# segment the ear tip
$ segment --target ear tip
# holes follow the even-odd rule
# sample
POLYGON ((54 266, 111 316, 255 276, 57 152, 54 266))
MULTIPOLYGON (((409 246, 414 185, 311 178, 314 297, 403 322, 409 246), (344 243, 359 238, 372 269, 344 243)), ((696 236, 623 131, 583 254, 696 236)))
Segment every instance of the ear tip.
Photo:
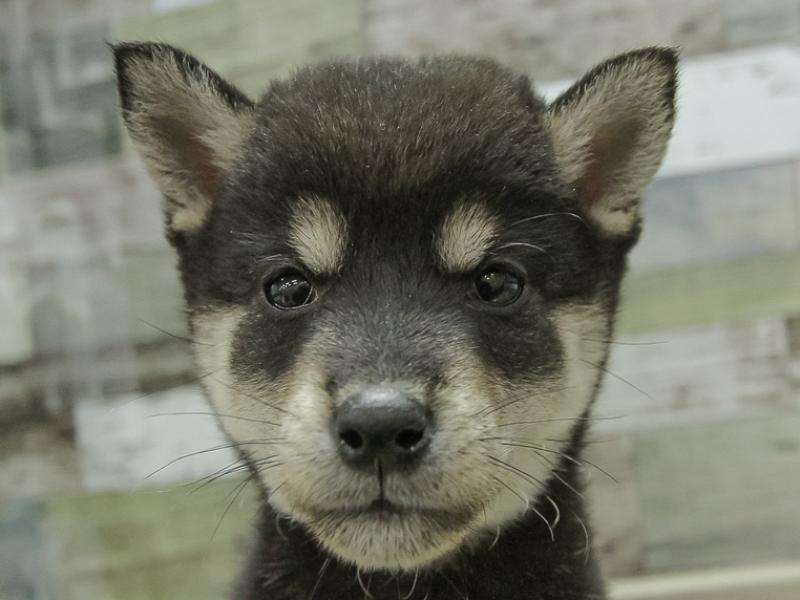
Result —
POLYGON ((637 55, 637 54, 657 60, 665 64, 673 65, 677 64, 680 52, 678 47, 670 46, 650 46, 631 51, 629 54, 637 55))
POLYGON ((154 51, 154 43, 146 42, 135 42, 121 42, 109 44, 117 66, 124 66, 131 60, 139 58, 152 58, 154 51))
POLYGON ((680 53, 678 47, 664 46, 653 46, 640 50, 642 57, 654 62, 658 63, 664 68, 676 74, 680 57, 680 53))
POLYGON ((673 103, 678 85, 678 66, 680 55, 678 48, 669 46, 651 46, 633 50, 616 56, 601 64, 596 70, 602 72, 612 72, 620 69, 637 71, 641 73, 659 74, 660 76, 657 80, 666 94, 665 98, 671 104, 673 103))
POLYGON ((672 74, 676 74, 679 60, 679 50, 677 47, 665 46, 650 46, 629 51, 618 55, 610 59, 601 65, 607 68, 611 68, 630 65, 643 64, 656 68, 661 68, 668 71, 672 74))
POLYGON ((125 68, 133 61, 151 61, 166 56, 180 56, 186 53, 174 47, 164 43, 154 42, 128 41, 109 44, 113 54, 116 68, 118 74, 124 72, 125 68))
POLYGON ((178 63, 189 63, 189 56, 183 51, 166 43, 143 41, 126 41, 109 44, 113 56, 118 92, 123 110, 130 107, 133 87, 129 75, 129 68, 136 63, 148 63, 168 60, 172 60, 178 63))
POLYGON ((657 65, 665 74, 666 83, 665 84, 666 94, 669 102, 674 104, 676 92, 678 87, 678 66, 680 58, 680 53, 679 48, 670 46, 654 46, 642 49, 643 56, 652 63, 657 65))
POLYGON ((114 69, 117 81, 117 89, 121 105, 123 109, 128 109, 130 105, 131 95, 130 84, 127 69, 130 64, 138 57, 152 55, 147 43, 133 42, 121 42, 109 44, 113 55, 114 65, 114 69))
POLYGON ((677 86, 678 74, 678 65, 680 57, 679 49, 677 47, 663 46, 652 46, 633 51, 619 57, 626 62, 630 61, 631 64, 647 65, 649 69, 660 71, 667 82, 667 87, 671 89, 674 96, 674 91, 677 86))
POLYGON ((667 103, 673 105, 678 85, 678 73, 679 51, 677 47, 661 46, 652 46, 632 50, 614 56, 594 66, 569 88, 550 104, 549 111, 554 113, 559 111, 572 102, 582 97, 585 93, 599 82, 610 77, 617 78, 626 74, 636 73, 640 76, 645 75, 660 75, 655 80, 665 93, 664 97, 667 103))

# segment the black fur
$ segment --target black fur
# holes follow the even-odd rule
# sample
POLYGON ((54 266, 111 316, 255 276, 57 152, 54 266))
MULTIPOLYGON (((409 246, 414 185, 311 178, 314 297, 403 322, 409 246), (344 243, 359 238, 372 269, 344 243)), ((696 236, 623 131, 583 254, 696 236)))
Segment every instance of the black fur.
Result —
MULTIPOLYGON (((474 318, 483 335, 476 347, 507 376, 525 375, 532 364, 544 370, 555 339, 539 309, 508 314, 477 309, 465 316, 462 300, 472 278, 441 278, 430 248, 435 227, 460 198, 471 197, 488 204, 508 226, 534 214, 577 212, 574 194, 560 180, 542 122, 543 103, 533 95, 529 82, 489 61, 454 57, 415 63, 387 60, 329 64, 301 70, 290 81, 274 83, 256 107, 260 126, 249 142, 248 162, 232 175, 225 194, 214 207, 206 227, 179 247, 184 281, 191 303, 248 304, 253 296, 253 285, 282 264, 262 273, 253 270, 257 257, 290 252, 283 239, 270 233, 286 229, 292 207, 290 199, 304 193, 334 199, 347 219, 352 237, 345 269, 317 318, 324 322, 329 314, 335 326, 379 345, 387 367, 421 362, 392 360, 391 345, 416 345, 420 353, 435 357, 436 350, 419 346, 418 337, 382 328, 380 311, 368 307, 385 305, 388 298, 406 298, 403 321, 418 331, 427 323, 432 337, 446 339, 474 318), (261 246, 239 243, 237 233, 261 235, 261 246)), ((533 306, 595 297, 600 286, 611 294, 624 269, 623 257, 632 240, 602 241, 588 222, 562 215, 509 227, 497 243, 535 240, 548 254, 539 254, 519 247, 498 257, 518 261, 538 276, 530 302, 533 306)), ((249 322, 238 343, 243 348, 261 347, 256 360, 272 378, 287 370, 300 347, 309 319, 263 317, 249 322), (265 341, 259 347, 249 337, 265 341)), ((346 354, 353 347, 371 368, 382 368, 362 344, 351 344, 330 358, 352 371, 360 359, 346 354)))
MULTIPOLYGON (((289 372, 316 330, 334 331, 337 336, 313 349, 328 376, 326 388, 335 402, 338 388, 350 381, 418 380, 428 383, 433 403, 454 347, 470 348, 490 371, 507 382, 547 382, 564 370, 563 348, 550 315, 562 305, 600 307, 610 331, 628 251, 639 232, 608 238, 583 216, 575 190, 562 178, 545 125, 547 105, 533 93, 529 81, 486 59, 454 57, 410 61, 385 59, 330 63, 302 69, 286 81, 274 82, 255 105, 193 58, 175 50, 185 78, 207 77, 232 109, 253 108, 255 119, 242 160, 231 170, 203 225, 193 232, 168 234, 178 252, 188 311, 195 314, 222 307, 241 307, 246 315, 235 333, 230 367, 238 381, 276 380, 289 372), (265 305, 262 284, 287 267, 302 269, 285 237, 296 197, 311 195, 331 200, 345 220, 350 234, 341 271, 315 277, 319 301, 295 312, 282 314, 265 305), (444 273, 433 250, 434 235, 452 208, 465 199, 483 204, 498 221, 500 232, 490 261, 525 274, 524 297, 512 308, 489 307, 474 296, 474 272, 460 275, 444 273)), ((255 545, 235 597, 242 600, 361 600, 368 593, 377 600, 599 600, 605 597, 593 556, 580 491, 582 484, 574 462, 562 460, 527 516, 504 528, 499 538, 483 533, 454 553, 416 573, 359 573, 322 549, 303 525, 278 517, 264 498, 255 545), (552 536, 542 517, 552 523, 557 514, 547 495, 559 503, 561 519, 552 536)), ((155 53, 172 51, 163 45, 127 44, 115 48, 122 111, 136 110, 134 83, 125 78, 127 61, 153 59, 155 53)), ((623 56, 616 61, 651 60, 674 70, 675 56, 670 50, 653 49, 623 56)), ((585 91, 600 71, 595 69, 556 102, 558 110, 585 91)), ((580 456, 586 420, 577 419, 566 454, 580 456)), ((671 111, 675 86, 664 90, 664 110, 671 111)))

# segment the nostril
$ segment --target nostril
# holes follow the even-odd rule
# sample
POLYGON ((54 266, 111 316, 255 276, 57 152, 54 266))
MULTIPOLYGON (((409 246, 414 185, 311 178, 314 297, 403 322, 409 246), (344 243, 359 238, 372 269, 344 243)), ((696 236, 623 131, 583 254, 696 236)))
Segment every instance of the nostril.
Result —
POLYGON ((384 469, 412 469, 430 446, 434 430, 431 416, 421 402, 393 388, 385 386, 377 386, 366 389, 347 398, 336 409, 331 425, 332 440, 340 457, 348 466, 363 470, 373 469, 378 457, 384 469))
POLYGON ((396 436, 394 440, 394 444, 401 449, 408 451, 412 450, 423 438, 425 433, 425 429, 415 429, 407 428, 400 431, 396 436))
POLYGON ((347 429, 339 433, 340 440, 344 445, 353 450, 360 450, 364 445, 364 440, 360 433, 353 429, 347 429))

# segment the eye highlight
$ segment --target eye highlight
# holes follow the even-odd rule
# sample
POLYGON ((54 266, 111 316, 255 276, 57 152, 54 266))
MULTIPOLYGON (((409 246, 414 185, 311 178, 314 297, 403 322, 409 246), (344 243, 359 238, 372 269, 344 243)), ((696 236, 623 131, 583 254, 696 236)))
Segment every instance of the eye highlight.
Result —
POLYGON ((476 290, 479 297, 484 302, 498 306, 506 306, 511 304, 518 300, 522 293, 523 287, 523 282, 518 276, 511 272, 500 267, 492 267, 482 272, 475 281, 476 290))
POLYGON ((313 286, 303 274, 296 270, 290 270, 264 283, 264 291, 267 301, 276 308, 282 310, 292 310, 310 304, 316 299, 316 294, 313 286))

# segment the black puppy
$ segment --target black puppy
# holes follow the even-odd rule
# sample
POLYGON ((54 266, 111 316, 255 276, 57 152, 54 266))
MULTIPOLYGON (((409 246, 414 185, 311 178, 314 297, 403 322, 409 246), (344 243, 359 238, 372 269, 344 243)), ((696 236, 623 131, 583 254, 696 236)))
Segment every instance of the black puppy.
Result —
POLYGON ((650 48, 621 55, 598 66, 549 106, 533 92, 529 80, 485 59, 452 57, 412 61, 383 59, 328 63, 302 69, 286 80, 273 82, 255 103, 193 57, 163 44, 131 43, 114 47, 123 117, 132 138, 164 196, 168 238, 177 251, 196 356, 210 404, 264 497, 255 546, 235 597, 256 600, 428 599, 511 600, 601 599, 605 596, 590 551, 579 473, 582 439, 605 364, 626 256, 640 233, 640 195, 662 161, 674 119, 676 55, 671 49, 650 48))

